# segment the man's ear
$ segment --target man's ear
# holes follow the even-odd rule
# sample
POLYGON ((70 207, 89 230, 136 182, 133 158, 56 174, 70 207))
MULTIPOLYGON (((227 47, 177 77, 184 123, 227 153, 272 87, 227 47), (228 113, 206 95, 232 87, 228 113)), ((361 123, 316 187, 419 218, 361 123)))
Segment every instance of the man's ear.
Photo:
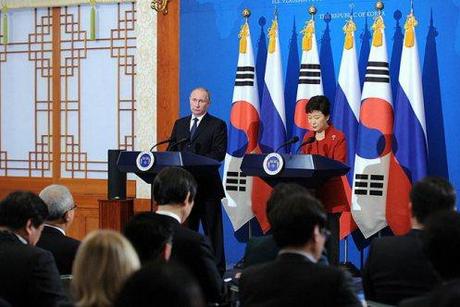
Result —
POLYGON ((312 241, 316 243, 319 239, 321 235, 320 229, 318 225, 315 225, 313 230, 312 241))
POLYGON ((24 228, 25 231, 27 235, 30 235, 32 232, 34 227, 32 221, 32 219, 28 219, 24 228))
POLYGON ((193 207, 194 201, 191 196, 191 194, 192 193, 188 192, 186 197, 185 201, 184 201, 186 205, 191 204, 193 207))

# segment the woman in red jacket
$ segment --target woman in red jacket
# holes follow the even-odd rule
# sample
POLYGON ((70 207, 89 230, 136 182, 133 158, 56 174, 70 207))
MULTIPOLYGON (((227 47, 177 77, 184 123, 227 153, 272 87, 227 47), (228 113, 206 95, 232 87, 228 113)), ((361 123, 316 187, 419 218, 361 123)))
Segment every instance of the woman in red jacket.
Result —
MULTIPOLYGON (((334 127, 330 122, 330 104, 327 96, 315 96, 311 98, 306 106, 306 111, 310 128, 309 132, 305 134, 303 141, 308 143, 302 148, 302 152, 306 154, 316 154, 345 163, 347 162, 347 146, 344 133, 334 127)), ((349 209, 349 203, 344 183, 346 180, 345 176, 330 178, 324 185, 316 190, 316 196, 320 199, 328 213, 328 226, 332 235, 327 245, 328 257, 331 264, 338 264, 339 250, 339 220, 341 212, 349 209)))

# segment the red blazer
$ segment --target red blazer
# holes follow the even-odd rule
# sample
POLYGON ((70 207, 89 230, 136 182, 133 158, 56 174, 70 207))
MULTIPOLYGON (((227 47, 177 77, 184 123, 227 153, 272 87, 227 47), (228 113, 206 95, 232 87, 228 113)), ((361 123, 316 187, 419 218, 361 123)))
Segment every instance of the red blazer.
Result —
MULTIPOLYGON (((331 125, 325 130, 325 138, 320 141, 315 141, 303 147, 302 152, 306 154, 316 154, 345 163, 347 162, 347 148, 345 134, 331 125)), ((326 210, 326 211, 335 213, 348 210, 349 204, 345 186, 346 180, 345 176, 332 178, 316 191, 317 196, 322 202, 326 210)), ((315 131, 309 131, 304 137, 304 141, 315 136, 315 131)))

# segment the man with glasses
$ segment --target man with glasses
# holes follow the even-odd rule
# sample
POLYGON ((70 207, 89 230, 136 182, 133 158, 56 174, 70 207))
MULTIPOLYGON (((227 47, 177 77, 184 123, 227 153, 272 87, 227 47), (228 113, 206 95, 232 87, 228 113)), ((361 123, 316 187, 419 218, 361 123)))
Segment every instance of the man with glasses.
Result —
POLYGON ((39 196, 47 205, 49 213, 47 220, 40 239, 37 244, 37 246, 51 252, 55 259, 59 271, 61 275, 67 275, 72 273, 72 266, 80 241, 67 236, 66 233, 73 221, 76 207, 77 207, 71 194, 67 187, 53 184, 47 187, 40 192, 39 196))
POLYGON ((316 264, 321 256, 326 240, 330 233, 326 228, 326 214, 319 200, 303 192, 286 195, 275 208, 270 211, 269 218, 271 223, 273 236, 280 249, 277 257, 274 261, 251 267, 243 271, 240 281, 240 299, 242 306, 361 306, 356 294, 352 290, 350 277, 337 268, 316 264))

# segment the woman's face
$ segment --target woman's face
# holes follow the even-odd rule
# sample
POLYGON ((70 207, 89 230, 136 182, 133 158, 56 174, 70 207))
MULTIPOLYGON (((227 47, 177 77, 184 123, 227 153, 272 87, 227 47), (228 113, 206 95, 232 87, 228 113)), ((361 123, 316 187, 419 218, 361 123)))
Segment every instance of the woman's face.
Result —
POLYGON ((307 114, 308 121, 311 126, 313 131, 317 132, 321 132, 327 129, 329 125, 328 126, 329 115, 325 116, 321 111, 315 110, 307 114))

